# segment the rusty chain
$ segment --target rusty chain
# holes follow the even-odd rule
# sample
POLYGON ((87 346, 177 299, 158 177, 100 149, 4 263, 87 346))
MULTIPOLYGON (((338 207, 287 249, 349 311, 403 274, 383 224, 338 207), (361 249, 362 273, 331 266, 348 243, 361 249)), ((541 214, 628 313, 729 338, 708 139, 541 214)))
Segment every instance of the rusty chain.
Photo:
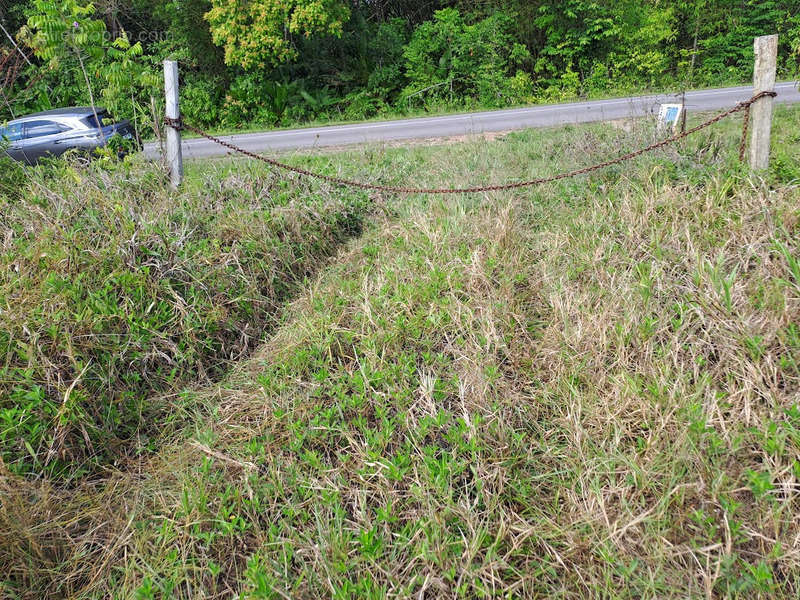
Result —
POLYGON ((743 162, 744 160, 747 142, 747 137, 749 125, 750 117, 750 110, 751 106, 749 103, 744 110, 742 133, 739 150, 739 162, 743 162))
POLYGON ((406 194, 449 194, 472 193, 511 190, 553 182, 589 173, 631 160, 641 155, 661 148, 674 143, 714 124, 737 112, 745 110, 749 113, 750 106, 763 97, 774 97, 778 95, 773 91, 762 91, 752 97, 692 128, 640 149, 594 165, 556 175, 518 182, 494 185, 460 188, 423 188, 390 186, 361 182, 323 174, 287 164, 271 158, 246 150, 212 135, 195 126, 185 123, 180 119, 165 118, 165 125, 182 130, 188 130, 232 151, 266 163, 276 168, 328 182, 337 185, 369 190, 406 194))

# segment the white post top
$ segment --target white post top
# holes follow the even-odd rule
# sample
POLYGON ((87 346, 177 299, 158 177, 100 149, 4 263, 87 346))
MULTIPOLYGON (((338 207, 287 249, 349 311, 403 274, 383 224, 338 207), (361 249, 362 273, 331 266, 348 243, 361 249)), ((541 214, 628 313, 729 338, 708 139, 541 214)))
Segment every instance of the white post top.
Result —
POLYGON ((166 117, 176 119, 180 118, 179 110, 178 93, 179 84, 178 65, 177 61, 171 60, 164 60, 165 89, 166 105, 166 117))
MULTIPOLYGON (((183 169, 180 130, 169 125, 166 129, 166 162, 169 167, 171 183, 175 190, 180 186, 183 176, 183 169)), ((180 120, 178 62, 171 60, 164 60, 164 69, 166 118, 176 120, 180 120)))
MULTIPOLYGON (((765 97, 752 104, 752 110, 750 160, 751 169, 755 171, 765 171, 769 164, 771 125, 773 109, 773 98, 765 97)), ((770 92, 774 91, 776 76, 778 41, 778 35, 770 35, 755 38, 754 43, 755 56, 754 73, 754 95, 763 92, 770 92)))
POLYGON ((778 35, 769 35, 755 38, 754 41, 755 61, 754 76, 754 93, 765 91, 773 91, 776 77, 775 70, 775 57, 777 56, 778 40, 778 35))

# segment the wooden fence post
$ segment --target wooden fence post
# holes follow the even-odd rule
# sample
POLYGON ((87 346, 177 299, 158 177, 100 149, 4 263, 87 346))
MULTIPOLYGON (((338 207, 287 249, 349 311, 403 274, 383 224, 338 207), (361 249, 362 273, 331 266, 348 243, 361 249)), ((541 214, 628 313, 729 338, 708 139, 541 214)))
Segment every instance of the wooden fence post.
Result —
MULTIPOLYGON (((762 171, 768 169, 769 163, 771 124, 773 109, 773 97, 763 97, 753 104, 751 110, 752 117, 751 132, 750 166, 753 171, 762 171)), ((754 94, 764 91, 774 91, 776 72, 778 41, 778 35, 755 37, 754 44, 755 55, 754 76, 754 94)))
MULTIPOLYGON (((166 161, 169 168, 171 185, 175 190, 181 185, 183 177, 183 170, 180 129, 167 124, 166 131, 166 161)), ((164 60, 164 73, 166 104, 166 118, 176 120, 180 119, 179 96, 179 84, 178 65, 176 61, 164 60)))

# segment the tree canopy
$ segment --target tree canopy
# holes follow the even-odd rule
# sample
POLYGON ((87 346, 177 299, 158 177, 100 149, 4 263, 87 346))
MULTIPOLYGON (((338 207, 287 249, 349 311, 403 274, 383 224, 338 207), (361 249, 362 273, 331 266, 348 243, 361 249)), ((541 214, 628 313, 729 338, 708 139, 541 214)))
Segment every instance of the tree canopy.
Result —
POLYGON ((236 127, 253 124, 267 126, 339 119, 358 120, 378 114, 406 114, 412 111, 498 107, 611 93, 631 93, 744 83, 752 78, 753 36, 779 33, 779 77, 797 76, 800 59, 800 5, 794 0, 622 0, 612 3, 593 0, 251 0, 67 0, 6 0, 0 7, 0 22, 10 36, 0 35, 1 120, 29 111, 89 102, 94 93, 115 111, 153 123, 160 110, 160 62, 168 56, 181 62, 182 109, 186 117, 203 126, 236 127))
POLYGON ((214 42, 225 48, 225 60, 228 65, 239 65, 246 69, 261 68, 282 63, 297 57, 297 52, 289 36, 301 34, 307 37, 318 32, 341 36, 343 23, 350 15, 349 7, 338 0, 211 0, 212 8, 205 16, 209 24, 214 42))

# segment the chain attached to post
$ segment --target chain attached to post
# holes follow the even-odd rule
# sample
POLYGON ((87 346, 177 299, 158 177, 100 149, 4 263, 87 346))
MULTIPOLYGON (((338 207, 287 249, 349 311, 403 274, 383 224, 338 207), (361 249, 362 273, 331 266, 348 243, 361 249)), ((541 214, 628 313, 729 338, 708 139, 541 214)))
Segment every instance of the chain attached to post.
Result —
POLYGON ((630 160, 644 154, 672 144, 714 124, 733 114, 744 110, 748 112, 753 103, 764 97, 776 97, 775 91, 763 91, 725 111, 692 128, 633 152, 587 167, 546 177, 525 181, 495 185, 459 188, 426 188, 387 186, 356 181, 323 174, 290 165, 279 161, 241 148, 212 135, 179 119, 165 119, 166 124, 177 129, 188 130, 236 153, 261 161, 279 169, 328 182, 337 185, 369 190, 406 194, 444 194, 477 193, 518 189, 557 181, 589 173, 630 160))
POLYGON ((751 105, 749 104, 744 108, 743 124, 742 135, 739 150, 739 162, 744 162, 745 154, 747 143, 747 138, 749 126, 750 116, 750 111, 751 105))
POLYGON ((173 119, 175 118, 165 117, 162 122, 167 126, 182 130, 190 128, 187 126, 185 126, 181 118, 173 119))

